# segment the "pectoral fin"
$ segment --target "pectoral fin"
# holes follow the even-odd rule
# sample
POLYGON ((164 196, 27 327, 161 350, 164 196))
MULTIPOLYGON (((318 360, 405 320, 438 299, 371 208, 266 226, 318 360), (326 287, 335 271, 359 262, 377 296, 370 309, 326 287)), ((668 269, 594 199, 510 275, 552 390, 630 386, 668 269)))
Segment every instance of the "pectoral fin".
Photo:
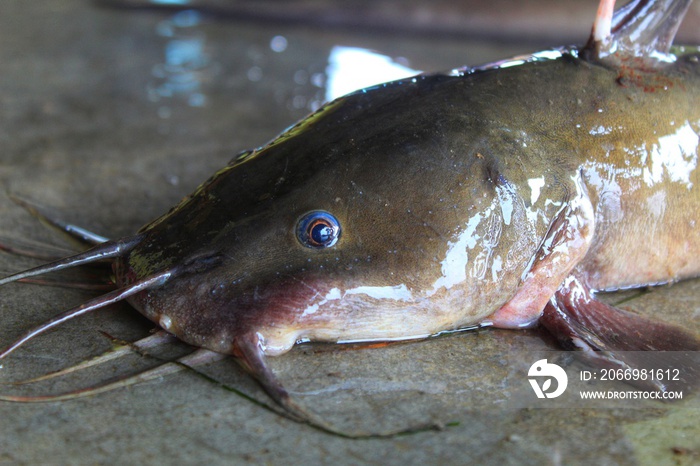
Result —
POLYGON ((499 328, 521 328, 535 325, 549 299, 559 287, 563 280, 568 276, 579 261, 585 257, 592 240, 594 229, 594 212, 588 193, 578 176, 571 185, 575 193, 564 205, 551 222, 548 231, 534 256, 518 290, 510 300, 481 324, 490 324, 499 328))
POLYGON ((649 319, 614 307, 596 299, 586 285, 575 276, 570 276, 549 301, 539 322, 545 328, 567 349, 582 350, 589 360, 597 365, 610 368, 661 370, 679 368, 679 380, 638 380, 635 385, 648 389, 663 391, 695 385, 700 378, 694 362, 698 357, 688 352, 700 352, 700 338, 678 327, 649 319))

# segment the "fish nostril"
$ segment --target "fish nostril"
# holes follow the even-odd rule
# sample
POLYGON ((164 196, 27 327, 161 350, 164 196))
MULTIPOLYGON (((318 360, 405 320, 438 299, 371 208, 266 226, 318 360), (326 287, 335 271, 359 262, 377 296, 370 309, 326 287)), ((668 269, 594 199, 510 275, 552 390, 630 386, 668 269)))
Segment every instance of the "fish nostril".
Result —
POLYGON ((185 272, 192 273, 201 273, 221 264, 223 262, 224 256, 218 253, 201 255, 188 258, 183 263, 183 268, 185 272))

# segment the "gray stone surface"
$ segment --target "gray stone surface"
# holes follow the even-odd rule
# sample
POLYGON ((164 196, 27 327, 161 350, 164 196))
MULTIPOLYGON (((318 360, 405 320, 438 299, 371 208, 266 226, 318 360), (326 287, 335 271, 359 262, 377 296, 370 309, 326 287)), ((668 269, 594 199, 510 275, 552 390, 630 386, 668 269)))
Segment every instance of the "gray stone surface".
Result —
MULTIPOLYGON (((119 462, 145 464, 243 463, 416 464, 431 462, 490 464, 696 464, 700 459, 699 403, 692 399, 673 404, 648 404, 596 409, 583 406, 549 409, 519 403, 529 365, 550 348, 535 332, 483 331, 382 348, 349 350, 333 346, 304 346, 271 361, 274 370, 301 403, 341 431, 369 433, 405 429, 428 422, 443 424, 445 429, 381 439, 350 440, 292 422, 222 387, 226 385, 269 404, 259 387, 229 359, 202 369, 213 381, 190 371, 92 397, 69 401, 38 404, 0 403, 0 464, 103 464, 119 462)), ((169 208, 243 148, 258 146, 307 113, 324 91, 313 83, 323 75, 331 47, 338 44, 374 48, 394 57, 405 56, 416 69, 434 70, 506 57, 533 47, 385 34, 372 34, 231 21, 205 22, 189 27, 170 13, 100 9, 86 1, 72 0, 59 2, 4 0, 0 6, 0 185, 4 191, 24 196, 51 208, 62 218, 113 238, 130 233, 169 208), (270 42, 277 35, 287 38, 285 51, 272 52, 270 42)), ((152 325, 124 304, 70 322, 26 345, 1 363, 0 383, 45 373, 99 354, 111 346, 101 331, 129 341, 147 336, 152 325)), ((94 292, 14 284, 0 290, 0 345, 4 346, 30 327, 90 297, 94 292)), ((700 282, 696 280, 634 296, 624 304, 630 309, 700 330, 700 282)), ((132 356, 84 374, 30 388, 0 385, 1 393, 48 393, 93 384, 156 364, 150 359, 132 356)), ((0 235, 10 241, 66 245, 2 193, 0 197, 0 235)), ((1 254, 1 275, 37 264, 34 260, 1 254)), ((184 344, 163 348, 162 358, 186 352, 184 344)), ((68 275, 82 280, 90 271, 68 275)))

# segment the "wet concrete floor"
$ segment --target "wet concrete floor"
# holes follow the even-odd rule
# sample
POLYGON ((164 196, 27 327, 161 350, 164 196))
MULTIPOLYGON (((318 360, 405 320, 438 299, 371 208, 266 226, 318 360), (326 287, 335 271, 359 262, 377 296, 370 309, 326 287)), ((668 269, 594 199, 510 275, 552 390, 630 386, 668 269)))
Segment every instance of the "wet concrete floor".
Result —
MULTIPOLYGON (((328 61, 336 44, 377 50, 414 69, 439 70, 501 58, 537 49, 537 43, 496 43, 471 39, 345 30, 245 21, 211 21, 187 14, 152 11, 103 9, 87 1, 71 0, 61 2, 4 0, 0 8, 0 177, 3 191, 23 196, 50 208, 64 219, 112 238, 127 235, 168 209, 241 150, 260 145, 319 105, 326 96, 328 61)), ((693 398, 672 404, 644 403, 594 407, 583 404, 552 408, 534 404, 526 376, 529 365, 546 353, 564 364, 574 364, 566 354, 556 352, 534 332, 480 331, 382 348, 346 350, 323 346, 304 346, 271 361, 274 371, 302 404, 342 432, 377 433, 407 429, 428 423, 444 428, 386 438, 348 439, 291 421, 236 393, 232 389, 269 404, 262 390, 230 359, 200 369, 211 379, 189 371, 96 396, 69 401, 35 404, 0 403, 0 464, 99 464, 116 462, 147 464, 291 464, 417 464, 431 462, 490 464, 697 464, 700 460, 699 406, 693 398)), ((111 348, 103 332, 130 342, 148 335, 153 326, 124 303, 72 321, 20 349, 1 364, 0 381, 19 380, 70 365, 111 348)), ((32 326, 96 294, 90 291, 14 284, 3 287, 0 297, 0 346, 4 346, 32 326)), ((634 296, 624 304, 626 308, 698 330, 700 326, 700 282, 696 280, 634 296)), ((0 195, 0 236, 16 243, 67 245, 4 195, 0 195)), ((60 392, 155 365, 154 359, 132 356, 97 370, 33 388, 0 385, 0 393, 60 392)), ((3 254, 0 258, 1 276, 37 264, 34 260, 3 254)), ((158 357, 173 357, 187 351, 184 344, 167 346, 158 357)))

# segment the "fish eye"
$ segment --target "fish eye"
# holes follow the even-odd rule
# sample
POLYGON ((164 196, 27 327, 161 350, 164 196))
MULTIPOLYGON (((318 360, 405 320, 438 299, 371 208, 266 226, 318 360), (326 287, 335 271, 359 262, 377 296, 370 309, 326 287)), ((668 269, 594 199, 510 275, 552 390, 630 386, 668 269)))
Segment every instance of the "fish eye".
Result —
POLYGON ((308 213, 302 217, 298 223, 297 230, 297 236, 300 242, 305 246, 312 248, 319 249, 331 247, 336 243, 340 236, 341 231, 339 222, 334 216, 327 212, 323 211, 314 211, 308 213))

